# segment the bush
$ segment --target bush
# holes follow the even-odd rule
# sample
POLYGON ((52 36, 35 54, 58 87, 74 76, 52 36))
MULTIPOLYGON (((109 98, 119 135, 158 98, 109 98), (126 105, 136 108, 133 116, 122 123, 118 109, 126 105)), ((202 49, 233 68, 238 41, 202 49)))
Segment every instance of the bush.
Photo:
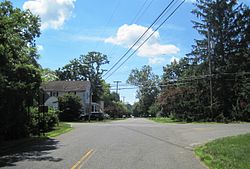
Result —
POLYGON ((35 135, 39 134, 41 131, 46 132, 51 131, 53 128, 54 127, 59 124, 58 113, 58 112, 52 109, 49 109, 48 112, 39 112, 37 107, 31 107, 29 116, 30 116, 29 129, 30 133, 34 134, 35 135))
POLYGON ((110 102, 107 106, 106 104, 105 111, 106 113, 110 115, 111 118, 121 118, 124 116, 122 115, 128 116, 129 114, 129 113, 128 109, 124 103, 120 102, 117 102, 114 101, 110 102))
POLYGON ((58 98, 59 104, 59 109, 60 111, 59 116, 60 120, 65 121, 73 121, 78 119, 80 114, 80 110, 82 107, 81 101, 80 97, 72 94, 66 94, 58 98))
POLYGON ((161 108, 159 104, 155 103, 153 104, 149 107, 148 113, 153 117, 155 117, 160 114, 161 110, 161 108))
POLYGON ((222 113, 220 114, 219 115, 215 117, 215 121, 218 122, 225 122, 225 118, 223 114, 222 113))

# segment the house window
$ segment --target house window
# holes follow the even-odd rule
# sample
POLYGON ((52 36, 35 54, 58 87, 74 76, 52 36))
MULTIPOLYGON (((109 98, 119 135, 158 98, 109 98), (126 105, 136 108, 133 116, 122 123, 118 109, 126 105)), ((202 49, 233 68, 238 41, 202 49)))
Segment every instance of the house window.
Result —
POLYGON ((89 96, 87 91, 86 93, 85 91, 85 97, 86 103, 88 101, 89 97, 87 96, 89 96))
POLYGON ((50 92, 50 96, 58 96, 58 92, 50 92))
POLYGON ((69 91, 68 94, 75 94, 76 96, 76 91, 72 92, 74 91, 69 91))

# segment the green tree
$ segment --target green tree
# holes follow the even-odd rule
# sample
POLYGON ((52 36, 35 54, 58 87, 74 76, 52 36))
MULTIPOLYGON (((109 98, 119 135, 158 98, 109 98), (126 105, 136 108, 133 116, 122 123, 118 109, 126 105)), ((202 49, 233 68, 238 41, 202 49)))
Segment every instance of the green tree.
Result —
POLYGON ((135 102, 132 107, 132 115, 136 117, 140 117, 144 114, 143 113, 141 106, 139 102, 135 102))
POLYGON ((89 52, 89 53, 85 55, 81 55, 78 59, 71 60, 69 64, 65 65, 62 69, 57 69, 56 73, 60 80, 89 80, 91 83, 92 93, 93 93, 92 97, 93 101, 99 101, 102 97, 104 90, 102 84, 102 76, 105 70, 101 68, 105 64, 109 63, 107 56, 99 52, 89 52))
POLYGON ((56 74, 56 72, 48 68, 44 68, 46 69, 41 69, 41 77, 43 82, 54 81, 58 80, 59 78, 56 74))
POLYGON ((104 102, 104 112, 110 115, 111 118, 115 118, 122 117, 124 115, 129 116, 127 115, 131 114, 131 105, 127 104, 125 104, 122 102, 120 100, 119 94, 115 92, 110 92, 110 85, 103 81, 102 84, 104 90, 103 94, 102 99, 104 102))
POLYGON ((83 64, 82 66, 79 60, 79 59, 74 59, 69 62, 71 63, 66 64, 64 67, 60 68, 59 69, 55 71, 57 76, 58 76, 60 80, 87 80, 87 74, 86 76, 87 72, 84 70, 83 72, 83 64))
POLYGON ((125 104, 127 108, 128 112, 128 115, 132 115, 133 110, 133 106, 131 104, 127 103, 128 104, 125 104))
POLYGON ((193 21, 194 27, 200 34, 201 39, 195 41, 192 52, 186 57, 181 59, 179 63, 173 63, 164 67, 164 71, 162 84, 164 86, 158 99, 163 108, 163 113, 167 115, 172 115, 179 119, 187 121, 200 120, 205 121, 216 120, 220 121, 227 120, 248 119, 247 114, 250 101, 246 99, 249 92, 249 66, 250 62, 249 57, 249 39, 250 21, 249 8, 242 4, 238 5, 236 1, 224 0, 197 0, 196 7, 192 12, 197 16, 198 21, 193 21), (210 77, 212 80, 213 101, 211 113, 210 109, 210 77), (210 76, 209 63, 211 59, 212 71, 210 76))
POLYGON ((40 34, 40 21, 38 17, 33 15, 30 11, 22 11, 18 8, 13 8, 13 7, 10 1, 0 2, 0 68, 0 82, 1 86, 0 93, 0 112, 1 119, 0 123, 1 127, 0 132, 0 138, 7 139, 11 139, 23 137, 29 134, 28 128, 29 120, 29 107, 34 103, 32 103, 36 96, 41 82, 41 78, 38 64, 36 60, 38 59, 37 50, 35 40, 40 34))
POLYGON ((199 40, 196 40, 196 44, 193 46, 193 50, 190 56, 193 56, 193 60, 200 62, 199 67, 203 69, 204 74, 208 74, 209 55, 211 56, 212 68, 212 74, 217 75, 213 77, 213 87, 215 104, 215 108, 212 113, 218 116, 221 112, 226 118, 232 118, 232 108, 239 96, 235 95, 235 87, 239 83, 243 83, 242 79, 236 77, 238 75, 250 71, 249 50, 249 46, 250 14, 249 16, 250 11, 248 7, 242 4, 238 5, 236 1, 226 0, 209 1, 199 0, 196 4, 196 8, 192 11, 201 21, 193 21, 195 29, 202 35, 203 39, 199 40), (213 45, 208 44, 208 37, 213 45), (208 50, 208 46, 211 46, 212 50, 208 50))
POLYGON ((158 89, 159 81, 159 76, 154 74, 151 67, 144 65, 141 70, 135 69, 132 70, 127 81, 127 83, 137 86, 139 88, 137 91, 137 96, 136 96, 139 100, 140 107, 142 108, 142 111, 145 116, 149 115, 148 114, 149 107, 156 101, 157 96, 159 92, 159 87, 158 89))
POLYGON ((155 117, 158 116, 159 112, 160 114, 161 108, 160 104, 156 103, 155 103, 153 104, 149 107, 149 108, 148 112, 151 117, 155 117))
POLYGON ((129 111, 126 105, 123 103, 119 101, 118 102, 112 101, 107 105, 106 105, 105 109, 105 113, 109 114, 111 118, 119 118, 123 117, 123 115, 127 116, 129 115, 129 111))
POLYGON ((78 119, 80 115, 80 110, 82 107, 81 100, 79 96, 72 94, 66 94, 62 96, 61 96, 58 98, 60 114, 59 115, 60 120, 65 121, 73 121, 78 119))

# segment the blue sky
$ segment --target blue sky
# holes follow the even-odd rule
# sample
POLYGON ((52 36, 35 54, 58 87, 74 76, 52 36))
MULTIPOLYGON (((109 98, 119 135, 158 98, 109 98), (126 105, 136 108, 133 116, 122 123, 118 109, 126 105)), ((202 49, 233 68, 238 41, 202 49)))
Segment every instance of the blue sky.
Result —
MULTIPOLYGON (((110 64, 104 67, 108 69, 122 56, 133 43, 149 26, 160 13, 170 2, 170 0, 76 0, 17 0, 12 2, 14 6, 24 9, 29 9, 35 14, 39 14, 42 20, 41 33, 41 37, 37 39, 37 43, 41 57, 38 61, 44 68, 48 68, 55 70, 65 65, 72 59, 77 58, 82 54, 86 54, 91 51, 97 51, 105 54, 109 57, 110 64), (140 9, 148 9, 138 14, 140 9)), ((174 59, 178 59, 184 56, 191 51, 191 46, 196 38, 200 37, 192 27, 191 20, 197 19, 191 13, 193 7, 191 0, 187 0, 174 15, 154 34, 150 40, 115 73, 105 80, 112 85, 114 80, 120 80, 125 84, 129 74, 132 69, 141 67, 148 64, 153 68, 154 73, 162 76, 162 67, 169 63, 174 59)), ((125 101, 132 103, 135 101, 135 96, 136 90, 119 90, 120 95, 125 97, 125 101)), ((151 32, 157 27, 158 24, 148 31, 151 32)), ((249 6, 250 1, 244 0, 249 6)), ((179 4, 181 1, 176 0, 179 4)))

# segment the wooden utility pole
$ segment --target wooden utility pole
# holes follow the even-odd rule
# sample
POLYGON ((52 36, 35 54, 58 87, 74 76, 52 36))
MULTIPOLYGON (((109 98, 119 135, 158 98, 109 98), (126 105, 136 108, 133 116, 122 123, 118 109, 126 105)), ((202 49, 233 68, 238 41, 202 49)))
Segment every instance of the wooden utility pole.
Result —
POLYGON ((116 92, 118 95, 118 84, 122 82, 118 80, 114 81, 115 84, 116 82, 116 92))
POLYGON ((210 83, 209 81, 210 85, 209 85, 210 87, 210 110, 212 118, 213 118, 213 97, 212 82, 212 72, 211 57, 211 45, 210 32, 210 28, 208 28, 208 53, 209 69, 209 73, 210 81, 209 79, 210 83))

